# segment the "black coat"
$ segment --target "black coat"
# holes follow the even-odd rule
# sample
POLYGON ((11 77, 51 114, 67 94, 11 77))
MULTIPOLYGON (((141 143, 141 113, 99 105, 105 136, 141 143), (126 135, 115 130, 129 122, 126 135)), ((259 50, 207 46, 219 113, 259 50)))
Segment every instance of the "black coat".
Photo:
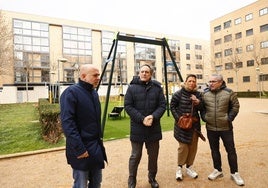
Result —
POLYGON ((202 100, 201 93, 198 91, 189 91, 182 87, 182 89, 175 92, 171 98, 170 107, 172 114, 175 120, 174 123, 174 136, 176 140, 187 144, 191 143, 193 133, 194 129, 201 130, 200 120, 200 116, 199 115, 198 110, 200 110, 202 106, 202 100), (195 95, 200 101, 199 105, 198 106, 194 106, 193 112, 193 116, 197 118, 198 120, 197 122, 193 123, 193 125, 192 129, 188 130, 184 130, 180 128, 177 124, 177 123, 179 119, 183 113, 190 113, 191 111, 191 94, 195 95))
POLYGON ((62 94, 60 99, 61 113, 61 121, 63 130, 66 137, 66 153, 67 161, 74 169, 83 170, 87 170, 97 168, 104 168, 104 161, 107 161, 106 155, 101 136, 101 110, 98 95, 96 91, 92 87, 92 85, 83 81, 79 80, 79 83, 68 87, 62 94), (90 157, 81 159, 77 159, 78 156, 86 152, 87 150, 90 157))
POLYGON ((166 109, 166 103, 162 88, 160 83, 156 81, 150 81, 147 83, 143 82, 138 78, 134 78, 131 82, 127 90, 125 97, 124 106, 127 113, 130 116, 131 120, 130 136, 130 140, 136 142, 151 142, 156 141, 162 139, 162 133, 161 129, 160 120, 166 109), (153 125, 149 127, 143 125, 143 119, 148 115, 153 115, 153 125))

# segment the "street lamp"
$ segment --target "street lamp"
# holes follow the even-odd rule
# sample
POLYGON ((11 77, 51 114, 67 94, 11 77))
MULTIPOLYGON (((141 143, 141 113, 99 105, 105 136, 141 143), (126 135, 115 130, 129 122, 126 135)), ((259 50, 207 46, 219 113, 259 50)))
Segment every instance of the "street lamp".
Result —
POLYGON ((260 77, 259 79, 260 73, 260 68, 258 67, 256 67, 256 78, 257 84, 259 95, 260 99, 261 98, 261 94, 260 85, 260 77))
POLYGON ((60 58, 56 61, 58 61, 58 101, 59 103, 60 93, 60 61, 62 63, 66 63, 68 60, 65 58, 60 58))

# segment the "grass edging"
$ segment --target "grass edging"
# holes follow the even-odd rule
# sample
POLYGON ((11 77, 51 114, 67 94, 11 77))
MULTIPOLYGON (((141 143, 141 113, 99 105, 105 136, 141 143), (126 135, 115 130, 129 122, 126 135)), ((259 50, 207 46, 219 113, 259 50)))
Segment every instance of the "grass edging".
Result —
POLYGON ((12 158, 21 157, 33 155, 45 153, 52 152, 60 151, 65 150, 65 146, 60 147, 46 149, 38 150, 26 152, 14 153, 15 154, 0 155, 0 160, 8 159, 12 158))

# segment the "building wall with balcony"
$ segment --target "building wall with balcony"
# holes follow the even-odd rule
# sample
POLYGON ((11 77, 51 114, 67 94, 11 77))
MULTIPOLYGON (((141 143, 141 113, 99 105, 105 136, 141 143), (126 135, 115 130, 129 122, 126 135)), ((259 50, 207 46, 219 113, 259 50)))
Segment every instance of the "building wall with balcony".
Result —
POLYGON ((210 22, 211 44, 211 63, 213 72, 222 74, 227 83, 227 85, 235 91, 261 91, 268 90, 268 7, 267 0, 261 0, 222 16, 210 22))

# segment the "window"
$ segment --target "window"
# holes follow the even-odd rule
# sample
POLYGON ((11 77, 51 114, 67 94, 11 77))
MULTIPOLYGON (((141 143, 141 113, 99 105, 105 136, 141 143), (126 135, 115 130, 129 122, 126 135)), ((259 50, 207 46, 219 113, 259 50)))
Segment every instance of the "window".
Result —
POLYGON ((243 49, 242 51, 242 47, 238 47, 237 49, 236 47, 236 53, 238 54, 242 53, 243 49))
POLYGON ((195 55, 195 58, 198 60, 202 60, 202 55, 195 55))
POLYGON ((231 20, 230 20, 226 22, 224 22, 224 29, 231 27, 231 20))
POLYGON ((231 62, 227 63, 225 63, 225 70, 228 70, 233 69, 233 63, 231 62))
POLYGON ((186 54, 186 60, 190 60, 190 54, 186 54))
POLYGON ((224 50, 224 54, 225 56, 229 56, 232 55, 232 49, 231 48, 229 49, 224 50))
POLYGON ((221 58, 222 57, 222 53, 221 52, 217 52, 216 54, 215 52, 215 58, 221 58))
POLYGON ((201 74, 196 74, 197 79, 203 79, 203 75, 201 74))
POLYGON ((248 21, 253 19, 253 14, 251 12, 249 15, 248 13, 245 17, 245 21, 248 21))
POLYGON ((267 64, 268 64, 268 57, 264 58, 261 58, 261 63, 262 65, 267 64))
POLYGON ((253 51, 254 47, 254 46, 255 45, 251 44, 246 46, 246 50, 247 52, 252 51, 253 51))
POLYGON ((197 69, 201 69, 202 71, 203 67, 201 64, 196 64, 195 67, 197 69))
POLYGON ((65 55, 82 56, 87 57, 85 56, 90 56, 92 55, 91 42, 91 30, 86 28, 80 28, 67 26, 63 26, 62 31, 63 29, 63 52, 65 55))
POLYGON ((268 31, 268 24, 264 24, 266 25, 261 25, 260 28, 260 32, 264 32, 268 31))
POLYGON ((250 76, 243 76, 243 82, 250 82, 250 76))
POLYGON ((191 70, 191 65, 190 64, 186 64, 186 70, 191 70))
POLYGON ((221 25, 217 25, 219 26, 214 27, 214 32, 217 32, 221 30, 221 25))
MULTIPOLYGON (((176 62, 180 62, 180 41, 178 40, 168 40, 168 44, 170 48, 171 52, 171 53, 173 57, 176 62)), ((167 59, 167 60, 171 60, 171 58, 168 54, 167 59)))
POLYGON ((216 67, 215 65, 215 70, 218 71, 222 71, 222 65, 217 65, 216 67))
POLYGON ((253 35, 253 29, 248 29, 250 30, 246 30, 246 36, 250 36, 253 35))
POLYGON ((227 78, 227 83, 233 83, 233 78, 231 77, 232 78, 227 78))
POLYGON ((46 23, 29 21, 16 19, 13 19, 13 25, 14 47, 14 54, 16 58, 14 63, 14 67, 15 83, 22 83, 27 81, 31 83, 40 83, 49 82, 50 72, 49 74, 50 62, 49 53, 50 49, 49 44, 49 25, 46 23), (27 72, 25 70, 27 66, 27 72))
POLYGON ((63 76, 64 74, 63 81, 70 83, 76 82, 75 81, 75 76, 77 79, 78 75, 75 73, 78 73, 78 67, 86 63, 92 63, 92 33, 91 29, 87 28, 76 27, 70 26, 62 26, 62 35, 63 51, 64 57, 68 59, 68 63, 63 64, 63 76))
POLYGON ((235 35, 235 39, 243 38, 242 37, 242 32, 237 33, 235 35))
MULTIPOLYGON (((126 56, 126 42, 120 41, 118 41, 117 52, 117 59, 115 63, 116 70, 120 71, 119 72, 119 74, 114 74, 112 80, 113 83, 123 83, 127 82, 127 63, 125 58, 126 56)), ((105 63, 107 59, 112 46, 115 33, 111 31, 102 31, 101 34, 102 57, 102 68, 103 70, 105 65, 106 67, 106 63, 105 63)), ((111 73, 111 66, 110 62, 107 66, 107 68, 103 76, 103 78, 102 82, 106 84, 107 84, 111 73)))
POLYGON ((221 39, 217 39, 214 41, 214 45, 217 45, 221 44, 221 39))
POLYGON ((267 7, 265 8, 264 8, 260 10, 259 11, 259 15, 262 16, 266 14, 268 14, 268 7, 267 7))
POLYGON ((186 43, 186 49, 189 50, 190 50, 190 44, 188 43, 186 43))
POLYGON ((243 67, 243 63, 241 62, 236 62, 235 64, 236 68, 242 68, 243 67))
POLYGON ((262 81, 268 81, 268 74, 264 74, 260 75, 260 76, 259 80, 262 81))
POLYGON ((260 43, 260 47, 263 48, 268 48, 268 41, 264 41, 260 43))
POLYGON ((202 50, 202 45, 195 45, 195 49, 198 50, 202 50))
POLYGON ((232 34, 228 34, 230 35, 225 35, 224 38, 224 42, 227 42, 232 41, 232 34))
POLYGON ((254 60, 248 60, 247 63, 247 67, 252 66, 254 66, 254 60))
POLYGON ((242 20, 241 17, 234 20, 235 25, 241 24, 242 20))

